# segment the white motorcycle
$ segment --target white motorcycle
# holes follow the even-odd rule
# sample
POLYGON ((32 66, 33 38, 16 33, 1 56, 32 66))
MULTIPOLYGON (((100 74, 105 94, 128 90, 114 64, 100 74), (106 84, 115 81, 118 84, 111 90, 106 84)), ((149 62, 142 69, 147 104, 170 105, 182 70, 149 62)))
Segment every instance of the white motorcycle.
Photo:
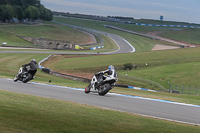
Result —
POLYGON ((104 95, 106 94, 114 87, 116 82, 118 79, 117 80, 117 75, 116 73, 111 75, 106 76, 102 73, 98 73, 94 75, 92 79, 90 84, 85 88, 85 93, 89 93, 95 91, 97 91, 99 95, 105 96, 104 95))

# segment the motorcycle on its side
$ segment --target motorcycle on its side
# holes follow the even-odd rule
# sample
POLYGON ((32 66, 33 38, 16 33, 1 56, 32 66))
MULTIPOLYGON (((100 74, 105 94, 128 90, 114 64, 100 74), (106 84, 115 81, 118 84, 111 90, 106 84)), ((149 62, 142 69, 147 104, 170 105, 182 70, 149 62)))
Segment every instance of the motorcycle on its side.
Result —
POLYGON ((34 78, 32 76, 28 71, 29 68, 24 66, 23 66, 21 67, 20 68, 17 75, 15 76, 13 80, 15 81, 13 82, 19 81, 17 80, 24 82, 22 83, 26 83, 34 78))
POLYGON ((91 80, 91 82, 85 89, 85 93, 90 93, 92 91, 97 91, 99 95, 103 96, 109 92, 115 85, 115 84, 118 79, 117 80, 117 75, 113 76, 104 76, 103 73, 99 73, 101 74, 95 74, 91 80))

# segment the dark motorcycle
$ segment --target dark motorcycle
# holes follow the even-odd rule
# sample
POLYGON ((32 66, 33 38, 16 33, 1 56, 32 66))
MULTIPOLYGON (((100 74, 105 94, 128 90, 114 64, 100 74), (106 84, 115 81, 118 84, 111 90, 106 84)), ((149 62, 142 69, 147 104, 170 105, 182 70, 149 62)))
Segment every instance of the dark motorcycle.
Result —
POLYGON ((14 82, 19 81, 17 80, 24 82, 22 83, 26 83, 31 80, 34 79, 32 76, 28 71, 28 69, 30 68, 24 66, 20 67, 20 68, 17 75, 15 76, 14 81, 14 82))

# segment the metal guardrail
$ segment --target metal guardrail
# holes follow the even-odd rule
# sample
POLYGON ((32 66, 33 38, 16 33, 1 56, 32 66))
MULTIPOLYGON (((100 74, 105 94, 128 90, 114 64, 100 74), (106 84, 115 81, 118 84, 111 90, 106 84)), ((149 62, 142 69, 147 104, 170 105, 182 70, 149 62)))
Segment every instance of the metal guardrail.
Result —
POLYGON ((200 88, 198 86, 186 85, 180 85, 168 83, 169 91, 169 93, 183 94, 196 95, 200 95, 200 88))

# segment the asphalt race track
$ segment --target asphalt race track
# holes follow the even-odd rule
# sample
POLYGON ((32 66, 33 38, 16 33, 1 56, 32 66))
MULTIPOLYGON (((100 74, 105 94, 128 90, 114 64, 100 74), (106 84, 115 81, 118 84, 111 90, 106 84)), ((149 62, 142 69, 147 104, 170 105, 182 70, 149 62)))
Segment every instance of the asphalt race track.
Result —
POLYGON ((129 112, 146 116, 169 120, 171 121, 175 121, 183 123, 187 123, 191 124, 200 125, 200 107, 199 105, 195 105, 176 103, 172 103, 174 102, 160 100, 150 99, 140 97, 121 95, 113 94, 111 93, 104 96, 100 96, 96 93, 85 94, 83 90, 83 89, 72 88, 42 84, 32 82, 25 84, 21 82, 13 82, 13 80, 6 79, 0 78, 0 90, 4 90, 9 91, 20 93, 29 94, 42 97, 51 98, 70 101, 78 103, 90 105, 115 110, 129 112))

